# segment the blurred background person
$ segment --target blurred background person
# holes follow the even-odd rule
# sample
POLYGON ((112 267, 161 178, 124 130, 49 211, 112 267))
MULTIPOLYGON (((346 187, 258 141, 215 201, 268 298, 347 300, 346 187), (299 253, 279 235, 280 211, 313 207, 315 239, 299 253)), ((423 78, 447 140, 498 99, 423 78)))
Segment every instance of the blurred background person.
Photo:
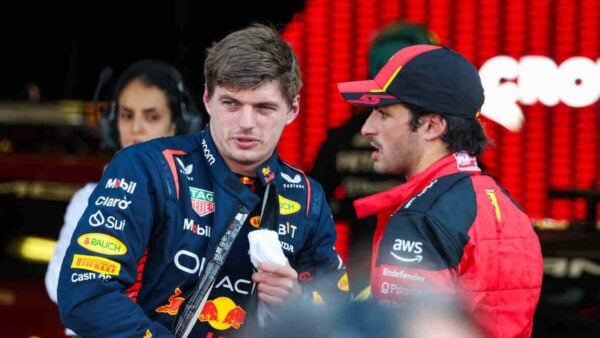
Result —
MULTIPOLYGON (((355 199, 385 190, 404 182, 402 177, 391 175, 379 175, 374 172, 369 140, 361 134, 360 130, 369 115, 359 110, 355 110, 352 116, 345 124, 329 131, 326 139, 321 147, 310 174, 322 184, 337 224, 344 224, 350 227, 350 235, 347 267, 351 281, 350 285, 353 293, 357 294, 368 286, 369 280, 371 245, 375 228, 375 218, 357 219, 352 204, 355 199)), ((423 25, 398 21, 378 31, 372 40, 369 52, 369 77, 373 77, 394 53, 401 48, 416 44, 437 44, 439 39, 423 25)))
MULTIPOLYGON (((161 137, 192 133, 200 130, 201 126, 205 120, 205 116, 200 114, 185 87, 181 76, 175 68, 169 64, 161 61, 148 59, 135 62, 124 71, 117 82, 108 108, 102 118, 100 129, 104 148, 116 150, 138 143, 161 137)), ((64 217, 64 221, 54 253, 49 263, 45 278, 45 285, 49 296, 53 302, 57 304, 57 287, 61 264, 77 223, 87 206, 89 198, 97 183, 88 183, 74 194, 69 203, 64 217)), ((72 335, 72 330, 66 333, 72 335)))
POLYGON ((336 327, 331 329, 331 333, 327 338, 367 338, 378 337, 411 338, 479 338, 483 336, 462 302, 457 298, 449 294, 429 293, 409 296, 402 308, 391 308, 372 301, 354 302, 339 309, 330 322, 336 323, 336 327))

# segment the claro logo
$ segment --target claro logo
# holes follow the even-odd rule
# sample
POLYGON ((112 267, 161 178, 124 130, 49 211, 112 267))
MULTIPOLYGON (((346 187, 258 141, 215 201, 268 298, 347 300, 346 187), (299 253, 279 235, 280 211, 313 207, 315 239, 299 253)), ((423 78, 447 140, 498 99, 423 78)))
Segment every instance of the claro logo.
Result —
POLYGON ((595 61, 585 57, 575 56, 568 59, 558 65, 550 58, 543 56, 525 56, 517 60, 508 56, 500 55, 487 60, 481 67, 479 71, 485 91, 485 102, 481 110, 483 115, 511 130, 518 130, 523 122, 523 112, 517 104, 532 105, 539 102, 546 106, 554 106, 561 102, 575 108, 587 106, 596 102, 600 96, 600 59, 595 61))

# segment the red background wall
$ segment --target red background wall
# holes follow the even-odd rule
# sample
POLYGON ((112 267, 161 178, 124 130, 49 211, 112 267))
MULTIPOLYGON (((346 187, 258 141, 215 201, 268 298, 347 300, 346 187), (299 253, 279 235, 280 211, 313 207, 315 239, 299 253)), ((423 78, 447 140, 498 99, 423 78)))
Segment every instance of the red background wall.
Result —
MULTIPOLYGON (((586 57, 597 63, 600 52, 600 3, 592 0, 525 1, 519 0, 460 0, 357 0, 353 1, 307 0, 304 12, 297 14, 284 30, 283 37, 293 45, 300 59, 304 83, 300 118, 286 129, 280 147, 280 154, 289 161, 309 170, 329 127, 339 126, 350 116, 351 108, 337 92, 336 84, 342 81, 366 79, 368 61, 367 54, 370 40, 379 29, 399 19, 412 23, 423 23, 439 37, 440 44, 449 46, 464 55, 479 68, 487 60, 498 55, 506 55, 518 60, 524 56, 537 55, 549 57, 558 65, 572 56, 586 57)), ((525 123, 521 132, 512 132, 489 120, 482 118, 486 130, 497 146, 487 150, 482 157, 486 169, 502 183, 533 219, 548 218, 563 220, 584 219, 586 204, 580 200, 549 199, 549 190, 559 188, 600 189, 600 138, 597 131, 600 127, 600 105, 597 100, 594 104, 580 108, 573 108, 561 103, 555 106, 545 106, 539 102, 532 105, 520 105, 525 117, 525 123)))

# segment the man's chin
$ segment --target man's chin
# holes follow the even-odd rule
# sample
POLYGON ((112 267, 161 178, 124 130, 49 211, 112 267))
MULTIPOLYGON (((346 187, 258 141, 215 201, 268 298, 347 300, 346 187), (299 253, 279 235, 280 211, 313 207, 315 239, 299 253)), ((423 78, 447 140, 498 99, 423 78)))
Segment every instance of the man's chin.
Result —
POLYGON ((378 174, 387 174, 387 171, 385 167, 380 163, 375 162, 373 166, 373 170, 378 174))

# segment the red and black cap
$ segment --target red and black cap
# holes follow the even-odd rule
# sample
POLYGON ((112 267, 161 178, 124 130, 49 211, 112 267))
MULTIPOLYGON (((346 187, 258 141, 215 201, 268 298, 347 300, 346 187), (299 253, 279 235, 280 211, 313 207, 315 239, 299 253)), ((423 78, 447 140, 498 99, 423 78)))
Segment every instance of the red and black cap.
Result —
POLYGON ((464 57, 449 48, 431 45, 414 45, 402 49, 395 53, 381 69, 373 80, 338 83, 338 89, 348 102, 354 105, 376 107, 400 103, 406 103, 417 106, 429 112, 451 115, 466 118, 474 118, 484 101, 483 89, 477 69, 464 57))

